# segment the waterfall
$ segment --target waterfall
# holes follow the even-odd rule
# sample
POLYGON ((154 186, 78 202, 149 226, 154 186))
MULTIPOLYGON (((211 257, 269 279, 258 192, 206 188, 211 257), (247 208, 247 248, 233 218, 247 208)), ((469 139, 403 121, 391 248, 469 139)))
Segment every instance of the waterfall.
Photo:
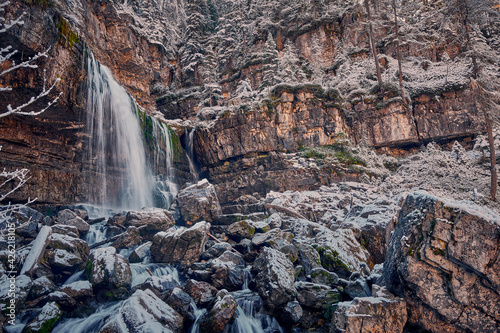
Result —
MULTIPOLYGON (((196 183, 199 181, 199 169, 196 163, 195 164, 194 152, 194 148, 193 143, 195 128, 192 128, 188 135, 185 135, 185 145, 187 153, 187 157, 191 174, 193 178, 193 182, 196 183)), ((187 133, 187 128, 186 131, 187 133)))
POLYGON ((190 328, 189 331, 189 333, 199 333, 199 322, 207 311, 207 309, 199 309, 194 302, 193 300, 190 305, 193 311, 194 318, 195 318, 194 322, 190 328))
POLYGON ((172 142, 172 137, 176 133, 171 133, 170 129, 163 123, 154 118, 150 117, 151 123, 151 133, 149 145, 153 158, 153 169, 156 175, 155 190, 155 194, 157 206, 168 208, 173 201, 179 190, 179 186, 176 181, 174 170, 172 165, 174 148, 172 142))
POLYGON ((88 161, 94 167, 89 184, 90 188, 90 201, 99 204, 109 204, 124 209, 139 209, 146 206, 152 206, 153 202, 152 194, 153 190, 152 176, 147 166, 143 141, 135 104, 132 99, 113 77, 109 69, 99 64, 92 54, 88 51, 87 62, 87 71, 88 75, 87 86, 87 120, 89 139, 88 161))

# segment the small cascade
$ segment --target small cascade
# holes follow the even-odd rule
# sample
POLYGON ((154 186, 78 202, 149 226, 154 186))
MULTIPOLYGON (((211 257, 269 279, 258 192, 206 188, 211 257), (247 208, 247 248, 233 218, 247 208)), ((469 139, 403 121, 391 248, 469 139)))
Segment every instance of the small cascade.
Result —
POLYGON ((113 303, 103 304, 97 308, 95 312, 91 315, 87 317, 83 318, 69 318, 64 320, 60 323, 56 325, 52 331, 54 333, 65 333, 69 332, 74 333, 78 333, 99 332, 101 328, 104 324, 105 320, 112 315, 115 314, 122 302, 115 302, 113 303))
POLYGON ((152 176, 147 166, 141 130, 135 104, 123 87, 119 85, 112 75, 109 69, 99 63, 90 52, 87 52, 87 71, 88 75, 87 86, 87 121, 89 140, 88 160, 92 167, 92 176, 89 182, 90 202, 102 205, 110 204, 119 208, 134 209, 139 209, 146 206, 152 206, 153 202, 152 195, 153 191, 152 176))
POLYGON ((244 290, 232 293, 238 304, 236 311, 236 317, 229 330, 232 333, 281 333, 285 331, 280 326, 276 319, 260 312, 262 305, 262 301, 259 296, 249 290, 244 290))
POLYGON ((199 180, 199 172, 200 174, 199 168, 195 161, 194 152, 194 147, 193 143, 195 128, 192 128, 188 135, 185 135, 185 145, 189 164, 190 172, 193 178, 193 183, 197 183, 199 180))
POLYGON ((173 154, 172 135, 174 135, 165 124, 152 117, 149 117, 151 124, 151 134, 150 139, 148 142, 153 158, 153 170, 156 175, 155 190, 155 196, 157 200, 157 206, 168 208, 173 201, 179 190, 179 185, 176 181, 175 174, 173 167, 173 154))
POLYGON ((83 280, 85 279, 85 275, 84 270, 82 270, 76 272, 65 281, 63 285, 71 284, 71 283, 83 280))
POLYGON ((92 246, 93 244, 98 243, 106 239, 106 232, 108 228, 107 223, 106 221, 102 221, 102 222, 91 224, 89 230, 83 239, 89 244, 87 245, 92 246))
POLYGON ((190 304, 193 311, 193 314, 195 318, 195 320, 190 329, 189 328, 189 333, 199 333, 199 322, 204 315, 207 311, 207 309, 198 309, 198 308, 194 302, 190 302, 192 303, 190 304))
POLYGON ((154 263, 144 264, 136 263, 138 264, 129 264, 132 272, 132 281, 131 286, 133 287, 140 284, 144 282, 151 276, 149 272, 154 276, 160 276, 171 275, 176 282, 180 284, 179 274, 176 268, 174 268, 165 264, 158 264, 154 263))
POLYGON ((244 272, 244 282, 242 288, 242 290, 249 290, 249 283, 252 279, 251 268, 253 266, 249 266, 245 268, 243 272, 244 272))

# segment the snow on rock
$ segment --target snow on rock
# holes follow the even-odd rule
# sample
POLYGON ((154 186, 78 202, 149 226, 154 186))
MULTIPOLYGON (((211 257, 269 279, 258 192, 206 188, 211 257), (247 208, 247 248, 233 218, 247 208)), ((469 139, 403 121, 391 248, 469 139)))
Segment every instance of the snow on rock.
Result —
POLYGON ((8 274, 5 274, 0 277, 0 309, 3 313, 10 301, 9 293, 11 292, 11 287, 15 288, 16 302, 16 309, 22 309, 27 298, 32 285, 32 280, 29 276, 25 275, 19 275, 13 279, 9 278, 8 274))
POLYGON ((145 208, 138 211, 129 211, 126 215, 123 223, 126 228, 131 226, 135 227, 140 228, 140 235, 147 240, 151 240, 155 233, 162 231, 165 231, 171 227, 175 224, 175 222, 172 216, 171 212, 165 209, 157 208, 145 208))
POLYGON ((93 290, 92 286, 90 282, 85 280, 86 281, 78 281, 65 285, 60 290, 76 300, 82 299, 88 297, 92 297, 93 295, 93 290))
POLYGON ((494 332, 500 325, 498 317, 500 310, 500 263, 498 259, 500 248, 500 228, 498 222, 498 216, 495 212, 470 204, 461 204, 455 201, 441 199, 419 190, 408 195, 401 209, 395 230, 391 238, 384 268, 383 278, 387 287, 392 293, 405 298, 408 304, 409 321, 428 330, 441 331, 471 331, 494 332))
POLYGON ((94 250, 91 254, 87 263, 86 272, 90 282, 95 289, 123 289, 121 290, 130 288, 132 280, 132 275, 129 263, 123 256, 116 253, 116 249, 113 247, 107 247, 94 250))
POLYGON ((332 318, 331 332, 370 332, 395 333, 402 332, 407 320, 407 315, 406 304, 403 299, 395 297, 391 294, 387 292, 379 292, 376 297, 366 297, 356 298, 350 302, 344 302, 338 303, 337 309, 332 318))
POLYGON ((234 297, 228 294, 223 297, 222 299, 218 299, 212 308, 204 317, 200 323, 200 332, 223 332, 225 327, 232 318, 238 306, 238 304, 234 298, 234 297))
POLYGON ((153 242, 151 246, 151 254, 153 262, 166 263, 180 263, 188 265, 198 261, 201 253, 205 250, 205 246, 208 239, 208 233, 211 227, 210 223, 204 222, 199 222, 190 228, 183 227, 176 229, 171 229, 166 232, 158 232, 153 238, 153 242))
POLYGON ((182 332, 183 322, 183 318, 174 310, 160 299, 150 290, 137 290, 133 295, 122 303, 116 314, 108 319, 100 332, 105 333, 147 332, 169 333, 173 332, 178 333, 182 332))
POLYGON ((178 208, 182 218, 185 222, 189 221, 193 223, 204 221, 213 222, 215 217, 222 214, 221 207, 214 186, 204 179, 195 184, 194 184, 183 189, 179 192, 175 200, 174 205, 178 208))
POLYGON ((56 217, 54 219, 55 224, 59 224, 73 226, 77 228, 79 232, 83 234, 88 232, 90 228, 90 225, 81 218, 78 214, 71 210, 67 209, 60 211, 56 217))
POLYGON ((255 282, 257 286, 257 290, 262 298, 265 304, 269 309, 274 310, 281 308, 290 301, 297 295, 297 291, 294 285, 295 274, 295 270, 293 265, 285 255, 277 250, 267 247, 265 247, 253 264, 252 269, 252 273, 255 277, 255 282))
POLYGON ((52 232, 51 227, 47 226, 43 226, 40 230, 27 257, 21 270, 19 274, 25 274, 29 275, 33 273, 40 261, 44 254, 45 249, 49 243, 51 238, 52 232))
POLYGON ((43 332, 50 332, 57 322, 62 315, 63 314, 58 304, 54 302, 49 302, 43 306, 40 313, 29 323, 26 326, 23 331, 28 333, 43 332))

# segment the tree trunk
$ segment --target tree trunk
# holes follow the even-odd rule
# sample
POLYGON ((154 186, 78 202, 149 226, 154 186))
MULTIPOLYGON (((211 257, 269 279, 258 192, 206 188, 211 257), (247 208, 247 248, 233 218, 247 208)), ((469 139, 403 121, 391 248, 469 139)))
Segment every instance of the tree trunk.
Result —
POLYGON ((400 49, 399 38, 399 31, 398 26, 397 11, 396 0, 392 0, 392 5, 394 13, 395 32, 395 36, 397 57, 399 72, 399 83, 401 96, 403 100, 404 104, 405 103, 405 99, 402 81, 402 66, 400 49))
POLYGON ((376 49, 373 39, 373 31, 371 21, 371 17, 369 5, 369 1, 368 0, 364 0, 365 7, 367 12, 368 29, 370 45, 371 49, 374 59, 376 68, 378 84, 378 88, 381 92, 382 90, 382 83, 381 72, 376 49))

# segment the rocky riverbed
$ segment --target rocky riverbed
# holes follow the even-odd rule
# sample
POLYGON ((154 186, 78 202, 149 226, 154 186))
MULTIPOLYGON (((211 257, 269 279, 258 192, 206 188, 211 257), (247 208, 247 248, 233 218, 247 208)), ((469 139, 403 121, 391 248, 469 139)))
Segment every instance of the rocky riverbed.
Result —
MULTIPOLYGON (((263 199, 243 195, 235 205, 221 207, 213 186, 206 179, 181 189, 170 210, 153 208, 118 213, 105 218, 89 215, 85 209, 75 207, 44 214, 25 206, 10 217, 17 222, 16 238, 18 245, 16 268, 20 273, 16 278, 16 326, 6 325, 9 318, 2 316, 4 332, 304 332, 412 332, 418 328, 438 332, 496 332, 499 326, 500 300, 499 217, 493 210, 469 203, 438 198, 422 190, 381 199, 376 186, 362 183, 342 183, 320 188, 319 192, 299 192, 271 193, 263 199)), ((3 267, 0 296, 3 307, 8 297, 8 275, 3 267)), ((5 265, 8 255, 3 250, 0 258, 5 265)))

